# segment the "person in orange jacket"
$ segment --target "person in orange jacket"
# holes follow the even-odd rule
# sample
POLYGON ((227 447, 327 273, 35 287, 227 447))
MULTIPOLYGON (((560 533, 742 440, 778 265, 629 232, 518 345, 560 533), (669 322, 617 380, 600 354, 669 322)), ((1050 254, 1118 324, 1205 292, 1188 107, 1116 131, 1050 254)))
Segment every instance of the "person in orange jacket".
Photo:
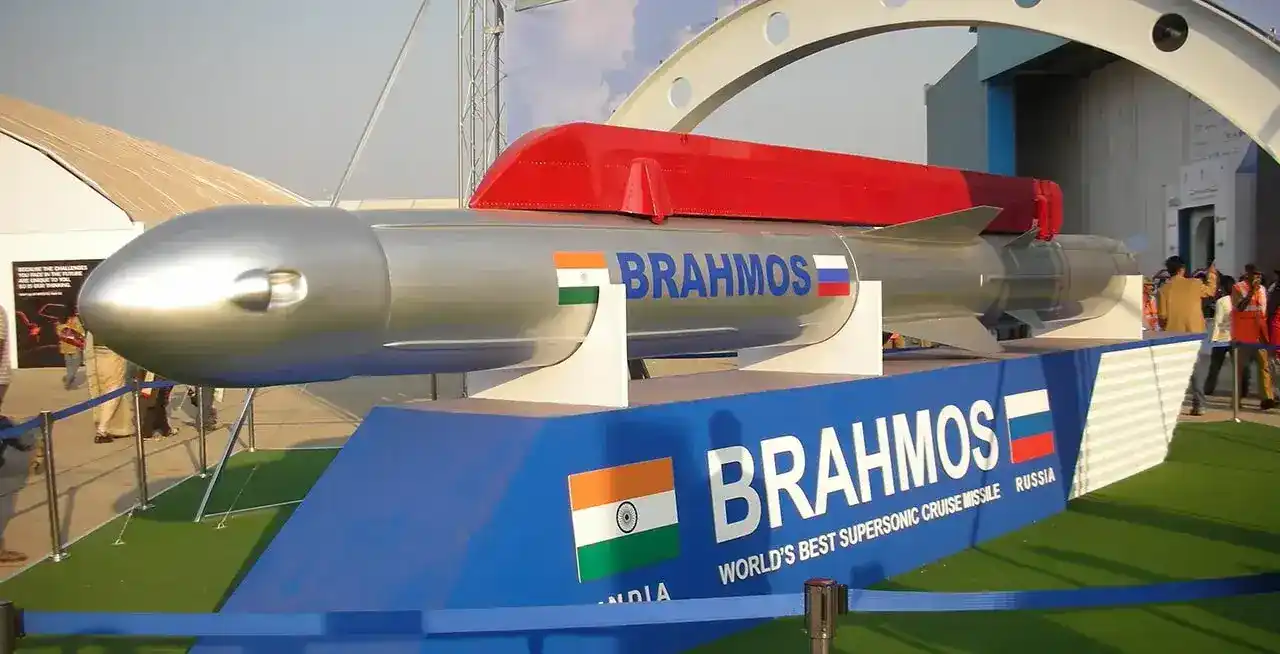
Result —
POLYGON ((1144 279, 1143 292, 1143 327, 1144 331, 1157 331, 1159 326, 1158 313, 1155 297, 1155 286, 1153 280, 1149 279, 1144 279))
MULTIPOLYGON (((1273 284, 1268 293, 1268 341, 1273 347, 1280 342, 1280 304, 1275 296, 1280 295, 1280 284, 1273 284)), ((1280 352, 1273 350, 1268 354, 1272 365, 1271 375, 1273 386, 1273 398, 1277 394, 1274 385, 1277 381, 1277 364, 1280 364, 1280 352)))
POLYGON ((1232 337, 1236 344, 1238 354, 1242 356, 1240 370, 1240 400, 1248 395, 1249 369, 1255 362, 1259 368, 1260 410, 1269 410, 1277 405, 1273 388, 1269 352, 1271 341, 1266 312, 1267 300, 1261 274, 1252 263, 1245 267, 1245 273, 1232 291, 1232 337))

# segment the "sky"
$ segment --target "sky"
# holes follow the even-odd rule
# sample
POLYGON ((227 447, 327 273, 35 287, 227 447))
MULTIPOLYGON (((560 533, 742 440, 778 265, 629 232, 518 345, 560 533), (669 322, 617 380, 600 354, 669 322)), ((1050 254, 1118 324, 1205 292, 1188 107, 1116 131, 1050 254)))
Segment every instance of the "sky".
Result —
MULTIPOLYGON (((0 5, 0 91, 266 177, 308 198, 326 199, 335 188, 418 7, 419 0, 36 0, 1 0, 0 5)), ((925 160, 924 85, 935 82, 974 45, 974 36, 962 28, 936 28, 881 35, 840 46, 790 65, 742 93, 710 117, 697 131, 713 135, 913 161, 925 160)), ((699 29, 732 8, 735 0, 577 0, 508 17, 505 47, 507 122, 511 139, 532 127, 574 120, 602 120, 650 70, 699 29)), ((453 197, 457 186, 457 0, 434 0, 344 198, 453 197)), ((1275 0, 1221 0, 1222 4, 1265 25, 1279 12, 1275 0)))
MULTIPOLYGON (((419 0, 185 0, 3 0, 0 4, 0 91, 263 176, 315 200, 329 196, 339 179, 418 7, 419 0)), ((941 76, 974 44, 965 29, 933 29, 878 37, 839 47, 786 69, 735 99, 698 130, 709 134, 911 160, 925 159, 923 86, 941 76)), ((506 96, 511 137, 535 126, 570 120, 603 120, 628 91, 695 29, 717 16, 718 0, 576 0, 536 11, 508 14, 506 96)), ((344 198, 449 197, 456 195, 457 0, 434 0, 344 198)))

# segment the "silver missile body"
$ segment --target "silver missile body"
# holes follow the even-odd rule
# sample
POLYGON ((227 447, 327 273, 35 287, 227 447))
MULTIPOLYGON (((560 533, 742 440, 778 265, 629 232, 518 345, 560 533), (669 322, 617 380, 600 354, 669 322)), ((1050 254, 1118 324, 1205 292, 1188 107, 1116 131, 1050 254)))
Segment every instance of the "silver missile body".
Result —
POLYGON ((794 223, 674 218, 660 226, 625 216, 465 210, 348 211, 336 208, 235 206, 215 208, 175 218, 148 231, 99 265, 84 283, 79 300, 80 315, 97 340, 145 368, 175 380, 234 388, 333 380, 354 376, 436 373, 547 366, 566 359, 580 345, 594 317, 594 304, 561 305, 554 259, 557 252, 600 252, 614 281, 625 280, 618 253, 642 260, 653 253, 672 255, 677 268, 659 284, 648 269, 647 288, 630 287, 627 311, 629 357, 640 358, 816 343, 835 335, 854 309, 859 279, 883 281, 884 328, 978 351, 998 349, 985 325, 1006 311, 1033 312, 1042 320, 1080 320, 1100 315, 1119 300, 1124 275, 1136 273, 1136 261, 1118 242, 1092 236, 1060 236, 1049 244, 1024 237, 977 236, 999 211, 987 207, 878 230, 794 223), (678 265, 686 254, 702 264, 700 275, 729 255, 759 260, 803 258, 812 286, 800 294, 781 285, 802 283, 795 271, 765 267, 767 279, 755 280, 753 294, 738 269, 708 285, 678 265), (816 293, 815 257, 839 256, 849 262, 849 294, 823 297, 816 293))

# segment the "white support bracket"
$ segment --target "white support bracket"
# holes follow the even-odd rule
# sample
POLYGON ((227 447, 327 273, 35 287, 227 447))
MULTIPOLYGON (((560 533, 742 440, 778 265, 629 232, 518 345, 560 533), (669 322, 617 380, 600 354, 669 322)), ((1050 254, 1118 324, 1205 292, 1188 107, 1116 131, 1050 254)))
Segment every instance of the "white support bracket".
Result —
POLYGON ((466 385, 470 397, 499 400, 622 408, 628 406, 629 375, 627 361, 627 331, 625 286, 619 283, 599 286, 599 297, 592 322, 582 343, 567 359, 553 365, 535 369, 478 371, 466 374, 466 385))
POLYGON ((1032 335, 1038 338, 1087 339, 1108 340, 1143 340, 1143 277, 1139 275, 1125 275, 1120 301, 1103 314, 1097 317, 1061 326, 1048 325, 1044 331, 1035 330, 1032 335))
POLYGON ((880 281, 859 281, 853 310, 843 326, 830 338, 811 345, 788 348, 773 347, 742 350, 737 357, 738 368, 742 370, 790 373, 869 376, 883 375, 883 351, 882 332, 883 326, 882 287, 880 281))

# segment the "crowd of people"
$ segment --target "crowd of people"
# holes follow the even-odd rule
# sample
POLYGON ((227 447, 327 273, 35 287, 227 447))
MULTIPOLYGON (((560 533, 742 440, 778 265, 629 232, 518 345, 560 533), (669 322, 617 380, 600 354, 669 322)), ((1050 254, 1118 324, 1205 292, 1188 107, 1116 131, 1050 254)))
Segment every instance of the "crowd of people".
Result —
POLYGON ((1280 270, 1268 281, 1255 264, 1246 265, 1239 279, 1221 273, 1213 262, 1204 268, 1190 273, 1182 257, 1174 256, 1167 259, 1163 270, 1145 281, 1144 306, 1144 326, 1146 330, 1205 334, 1204 348, 1208 355, 1207 360, 1198 363, 1190 385, 1191 415, 1202 415, 1206 396, 1214 394, 1227 355, 1234 347, 1240 359, 1239 402, 1250 396, 1252 372, 1256 367, 1258 380, 1256 390, 1260 410, 1267 411, 1277 407, 1277 391, 1272 367, 1278 360, 1272 350, 1272 344, 1280 341, 1280 270))
MULTIPOLYGON (((75 390, 80 369, 85 367, 90 397, 102 396, 133 382, 164 381, 155 375, 128 362, 110 349, 94 343, 74 311, 55 324, 59 349, 65 365, 61 381, 65 390, 75 390)), ((177 433, 170 423, 172 387, 142 389, 139 393, 140 420, 136 420, 133 399, 129 394, 119 395, 92 408, 95 428, 93 443, 106 444, 124 438, 133 438, 140 425, 143 439, 169 437, 177 433)), ((206 429, 213 430, 217 423, 215 402, 220 400, 221 389, 188 387, 182 405, 194 425, 201 414, 201 403, 205 408, 203 414, 206 429)), ((0 305, 0 431, 12 426, 14 421, 4 416, 4 400, 12 379, 8 343, 8 317, 5 308, 0 305)), ((4 451, 9 448, 31 453, 29 459, 30 473, 40 472, 44 465, 43 443, 26 441, 19 437, 0 438, 0 466, 4 466, 4 451)), ((0 539, 0 565, 21 563, 28 559, 25 554, 5 548, 0 539)))

